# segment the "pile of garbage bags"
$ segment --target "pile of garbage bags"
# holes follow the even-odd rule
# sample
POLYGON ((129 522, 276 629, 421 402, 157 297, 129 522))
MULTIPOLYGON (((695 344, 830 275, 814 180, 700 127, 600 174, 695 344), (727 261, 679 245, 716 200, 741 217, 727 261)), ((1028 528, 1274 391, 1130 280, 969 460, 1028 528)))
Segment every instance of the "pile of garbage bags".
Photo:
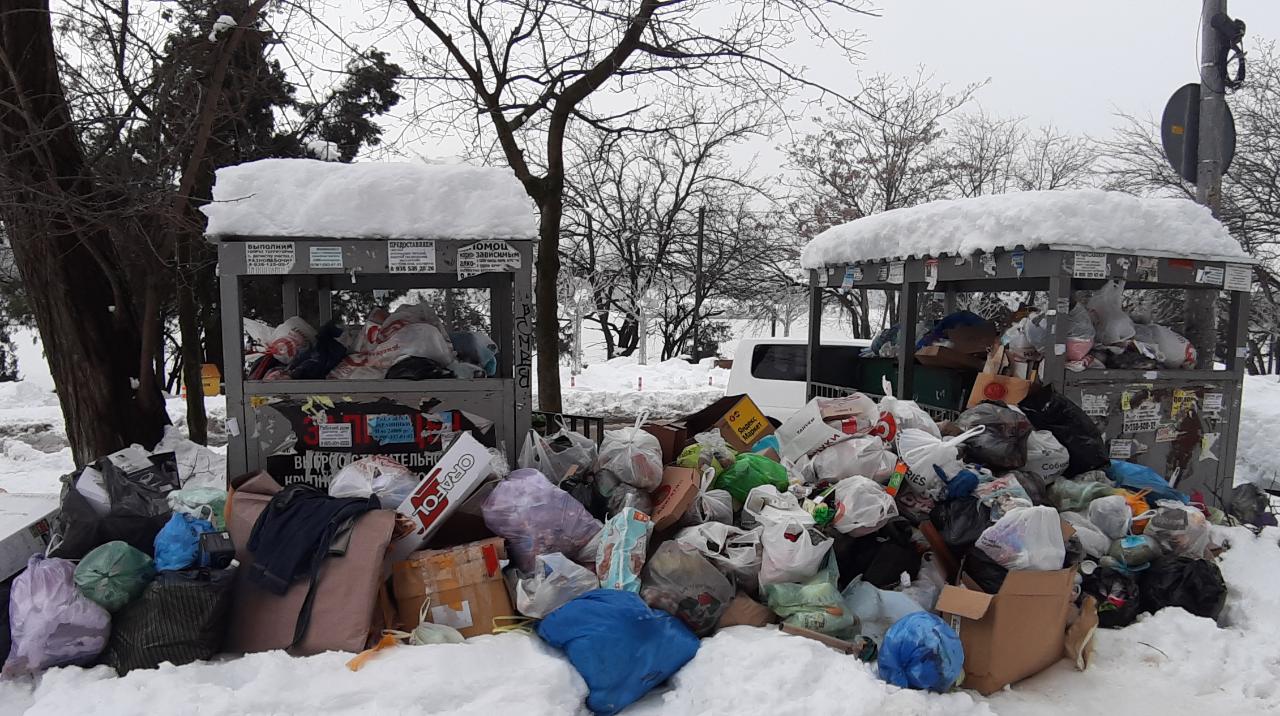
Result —
MULTIPOLYGON (((1122 304, 1125 281, 1114 279, 1107 282, 1086 301, 1074 303, 1067 315, 1068 326, 1065 346, 1066 368, 1075 371, 1106 368, 1131 369, 1179 369, 1196 367, 1197 352, 1190 341, 1167 326, 1152 323, 1144 317, 1135 318, 1125 311, 1122 304)), ((1019 363, 1036 363, 1054 349, 1054 341, 1048 329, 1048 317, 1043 314, 1034 314, 1016 321, 1001 338, 1010 358, 1019 363)))
POLYGON ((246 376, 252 380, 384 379, 406 379, 410 380, 493 377, 498 371, 498 347, 487 334, 479 331, 450 331, 431 307, 423 303, 401 305, 392 311, 380 307, 371 312, 363 326, 343 326, 334 319, 317 329, 300 317, 291 317, 277 327, 245 322, 253 349, 247 358, 246 376))

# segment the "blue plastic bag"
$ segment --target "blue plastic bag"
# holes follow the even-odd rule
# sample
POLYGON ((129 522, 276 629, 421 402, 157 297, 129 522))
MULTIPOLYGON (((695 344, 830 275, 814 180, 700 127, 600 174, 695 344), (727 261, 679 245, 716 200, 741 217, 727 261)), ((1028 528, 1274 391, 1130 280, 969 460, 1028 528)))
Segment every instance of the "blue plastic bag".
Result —
POLYGON ((550 613, 538 624, 537 633, 548 644, 563 651, 589 687, 587 706, 595 714, 614 714, 632 704, 674 674, 696 654, 700 641, 683 623, 666 612, 649 608, 640 597, 632 592, 600 589, 581 595, 550 613))
POLYGON ((907 614, 891 626, 886 633, 879 654, 878 666, 880 678, 892 684, 906 688, 944 692, 952 687, 963 670, 963 649, 958 635, 940 617, 924 611, 907 614))
POLYGON ((1184 504, 1190 504, 1190 497, 1170 486, 1165 479, 1149 467, 1134 463, 1112 459, 1106 471, 1109 478, 1119 487, 1135 491, 1152 490, 1146 498, 1149 505, 1154 509, 1158 500, 1164 499, 1177 500, 1184 504))
POLYGON ((154 543, 154 563, 157 571, 174 571, 186 569, 196 565, 199 559, 199 536, 203 533, 216 531, 211 522, 184 514, 175 512, 167 523, 156 536, 154 543))

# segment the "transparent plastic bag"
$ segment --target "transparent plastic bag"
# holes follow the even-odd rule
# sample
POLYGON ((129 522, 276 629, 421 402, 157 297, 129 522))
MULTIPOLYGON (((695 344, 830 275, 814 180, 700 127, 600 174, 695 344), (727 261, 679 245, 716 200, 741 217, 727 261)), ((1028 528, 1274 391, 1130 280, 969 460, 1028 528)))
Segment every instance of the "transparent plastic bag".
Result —
POLYGON ((975 546, 1000 565, 1009 570, 1054 570, 1062 568, 1066 553, 1060 519, 1057 511, 1047 505, 1017 509, 1006 514, 979 537, 975 546))
POLYGON ((1081 511, 1086 510, 1091 501, 1114 494, 1114 490, 1109 482, 1097 482, 1087 479, 1076 478, 1055 480, 1048 488, 1048 498, 1050 503, 1061 511, 1081 511))
POLYGON ((412 493, 419 483, 418 476, 402 464, 386 456, 376 455, 354 461, 344 466, 330 481, 328 492, 331 497, 340 498, 377 496, 382 509, 396 509, 412 493))
POLYGON ((633 507, 633 502, 629 500, 626 507, 605 523, 597 551, 596 564, 596 575, 599 579, 601 588, 624 590, 638 593, 640 589, 640 574, 645 562, 649 537, 652 531, 653 524, 647 514, 633 507))
MULTIPOLYGON (((612 472, 603 471, 596 474, 594 481, 594 488, 597 494, 604 498, 604 512, 610 516, 615 515, 625 508, 627 501, 631 500, 633 507, 647 514, 652 514, 653 508, 652 498, 649 492, 643 490, 621 481, 612 472)), ((599 504, 592 508, 598 512, 599 504)))
POLYGON ((839 532, 856 537, 868 535, 878 530, 898 515, 896 501, 878 483, 864 477, 854 476, 845 479, 836 484, 832 497, 837 513, 831 524, 839 532))
POLYGON ((1096 499, 1089 503, 1086 513, 1087 519, 1111 540, 1117 540, 1128 534, 1132 517, 1131 510, 1126 499, 1122 496, 1113 494, 1096 499))
POLYGON ((732 497, 728 491, 720 489, 710 489, 716 475, 712 468, 706 468, 703 472, 698 494, 681 520, 681 526, 688 526, 700 524, 707 522, 716 522, 732 525, 734 520, 734 514, 732 497))
POLYGON ((532 430, 527 435, 518 458, 518 467, 540 470, 549 480, 558 485, 569 476, 584 476, 592 470, 597 458, 597 450, 595 442, 590 438, 570 430, 562 424, 560 431, 548 437, 543 436, 532 430))
POLYGON ((225 489, 202 487, 185 487, 167 494, 168 503, 173 512, 189 515, 195 518, 209 521, 217 531, 226 530, 225 513, 227 493, 225 489))
POLYGON ((525 616, 540 619, 574 598, 589 591, 600 588, 600 581, 593 572, 573 562, 559 552, 536 556, 534 569, 531 575, 518 579, 515 591, 518 611, 525 616))
POLYGON ((786 582, 801 582, 813 576, 821 566, 824 559, 831 550, 834 540, 825 536, 814 528, 807 528, 795 523, 776 524, 762 530, 761 537, 762 555, 759 582, 761 586, 786 582))
POLYGON ((1121 344, 1132 339, 1135 334, 1135 324, 1123 308, 1122 303, 1125 281, 1113 279, 1097 290, 1089 300, 1087 308, 1095 328, 1095 339, 1098 344, 1105 345, 1121 344))
POLYGON ((915 600, 903 593, 879 589, 872 585, 862 581, 861 577, 855 577, 845 588, 842 593, 842 598, 846 608, 857 618, 860 633, 880 643, 888 629, 899 620, 909 614, 925 610, 915 600))
POLYGON ((1070 362, 1083 361, 1093 347, 1095 342, 1096 331, 1093 325, 1089 312, 1083 304, 1077 303, 1070 311, 1068 315, 1068 326, 1066 346, 1066 360, 1070 362))
POLYGON ((789 492, 779 492, 775 486, 766 484, 757 486, 750 491, 744 503, 740 520, 742 528, 768 527, 778 523, 795 522, 806 527, 815 526, 814 517, 802 508, 796 496, 789 492))
POLYGON ((654 490, 661 482, 663 469, 662 458, 662 449, 657 437, 641 429, 643 414, 634 427, 606 431, 597 459, 597 470, 611 473, 621 481, 643 490, 654 490))
POLYGON ((933 557, 933 553, 926 553, 916 579, 900 589, 901 593, 909 597, 923 609, 929 611, 934 610, 942 589, 947 585, 946 574, 933 557))
POLYGON ((704 636, 712 633, 735 593, 734 586, 713 564, 694 547, 677 541, 669 541, 662 544, 644 566, 640 595, 650 607, 668 612, 679 619, 697 635, 704 636))
POLYGON ((1194 367, 1197 355, 1195 348, 1187 339, 1166 326, 1150 324, 1136 324, 1133 340, 1140 353, 1158 361, 1166 368, 1181 369, 1194 367))
POLYGON ((317 338, 317 331, 301 317, 295 316, 284 321, 280 326, 273 330, 266 350, 283 364, 288 365, 303 351, 311 346, 317 338))
POLYGON ((893 394, 892 385, 886 376, 882 380, 883 396, 879 402, 880 418, 879 424, 872 434, 891 444, 895 443, 900 431, 908 428, 927 432, 940 439, 942 434, 933 418, 914 401, 897 398, 893 394))
POLYGON ((697 550, 724 574, 736 582, 739 588, 753 595, 758 591, 760 570, 762 562, 762 529, 743 530, 734 526, 717 522, 709 522, 684 529, 676 535, 675 540, 697 550))
POLYGON ((820 481, 837 481, 855 475, 869 478, 883 484, 887 482, 892 475, 897 462, 897 458, 882 439, 872 436, 861 436, 838 442, 817 453, 812 460, 815 476, 820 481))
POLYGON ((1099 558, 1107 554, 1111 546, 1112 541, 1085 516, 1076 512, 1060 512, 1061 518, 1072 526, 1086 554, 1090 557, 1099 558))
POLYGON ((981 481, 972 494, 991 509, 991 516, 993 520, 997 520, 1015 509, 1033 506, 1033 501, 1012 472, 998 478, 994 478, 981 481))
POLYGON ((7 677, 33 675, 51 667, 74 664, 85 665, 93 663, 105 647, 110 633, 110 615, 106 610, 83 595, 74 582, 75 564, 66 560, 35 555, 28 560, 27 569, 14 578, 10 591, 8 616, 12 642, 2 673, 7 677))
POLYGON ((723 471, 733 466, 736 460, 736 453, 729 447, 722 434, 717 429, 698 434, 694 438, 694 443, 683 449, 677 460, 677 465, 691 469, 700 470, 709 468, 713 470, 716 476, 720 475, 723 471))
POLYGON ((1204 558, 1211 539, 1209 524, 1201 510, 1170 500, 1159 500, 1155 511, 1145 527, 1143 534, 1154 539, 1166 553, 1197 559, 1204 558))
POLYGON ((1035 430, 1027 438, 1027 458, 1023 470, 1038 476, 1047 483, 1051 482, 1060 476, 1064 474, 1070 463, 1070 456, 1068 450, 1054 437, 1053 433, 1047 430, 1035 430))
POLYGON ((588 513, 585 507, 566 492, 552 484, 537 470, 519 469, 512 471, 506 479, 499 482, 482 504, 483 521, 490 531, 506 540, 511 559, 522 572, 533 571, 537 555, 559 552, 580 563, 589 563, 596 558, 594 542, 603 526, 588 513))
POLYGON ((836 583, 834 560, 830 560, 824 568, 801 580, 769 584, 763 587, 768 606, 774 613, 783 618, 784 624, 814 631, 838 638, 848 638, 856 635, 858 630, 858 620, 846 606, 836 583))

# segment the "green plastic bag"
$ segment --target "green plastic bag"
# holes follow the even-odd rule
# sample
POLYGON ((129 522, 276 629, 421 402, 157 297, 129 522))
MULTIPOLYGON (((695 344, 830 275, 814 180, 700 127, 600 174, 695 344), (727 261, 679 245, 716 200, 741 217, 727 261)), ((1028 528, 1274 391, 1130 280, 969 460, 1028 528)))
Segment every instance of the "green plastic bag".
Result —
POLYGON ((1049 502, 1060 511, 1082 512, 1096 499, 1114 494, 1115 490, 1110 485, 1088 481, 1079 481, 1068 479, 1058 479, 1049 486, 1048 493, 1049 502))
POLYGON ((734 501, 736 509, 740 508, 750 491, 760 485, 769 484, 784 492, 788 489, 789 483, 786 468, 782 465, 761 455, 745 453, 739 455, 734 465, 716 478, 713 488, 728 490, 734 501))
POLYGON ((676 461, 677 466, 695 470, 700 473, 707 467, 712 468, 716 477, 720 476, 723 472, 734 464, 737 454, 731 449, 718 431, 711 431, 696 435, 693 443, 683 449, 676 461))
POLYGON ((93 549, 80 562, 74 571, 74 581, 83 595, 113 614, 141 595, 156 574, 152 558, 123 541, 112 541, 93 549))
POLYGON ((828 558, 826 566, 813 577, 803 583, 779 583, 766 585, 763 589, 767 602, 767 606, 787 624, 843 639, 851 638, 859 633, 859 623, 857 618, 844 602, 837 586, 837 573, 834 567, 834 560, 828 558))

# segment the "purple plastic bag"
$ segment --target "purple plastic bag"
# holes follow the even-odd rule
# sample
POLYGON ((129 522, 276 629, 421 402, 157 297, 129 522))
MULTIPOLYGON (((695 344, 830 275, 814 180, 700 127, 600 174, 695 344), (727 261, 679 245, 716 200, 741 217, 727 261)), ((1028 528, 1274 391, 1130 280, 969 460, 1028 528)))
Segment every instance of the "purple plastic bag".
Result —
POLYGON ((533 469, 517 469, 496 485, 481 507, 486 525, 493 533, 505 538, 511 559, 521 571, 527 573, 533 570, 537 555, 558 552, 581 564, 594 564, 596 541, 603 527, 584 507, 567 492, 556 487, 541 473, 533 469))
POLYGON ((75 564, 67 560, 36 555, 30 558, 27 569, 13 580, 9 610, 13 643, 2 673, 7 677, 34 674, 55 666, 91 664, 107 644, 110 631, 110 616, 107 611, 81 594, 74 581, 75 564))

